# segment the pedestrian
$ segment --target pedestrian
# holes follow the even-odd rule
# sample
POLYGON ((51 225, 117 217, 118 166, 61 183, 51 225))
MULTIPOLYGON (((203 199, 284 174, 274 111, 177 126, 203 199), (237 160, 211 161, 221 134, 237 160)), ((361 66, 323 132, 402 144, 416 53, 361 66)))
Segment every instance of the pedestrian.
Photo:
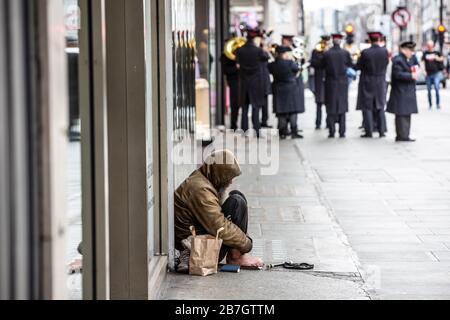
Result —
POLYGON ((298 90, 297 78, 300 70, 298 66, 288 54, 293 51, 290 47, 284 46, 277 46, 277 57, 275 61, 269 64, 269 70, 274 79, 273 86, 273 93, 274 97, 273 101, 274 107, 278 120, 278 127, 281 139, 286 139, 288 132, 288 123, 290 123, 291 128, 290 132, 292 139, 304 138, 297 133, 297 128, 298 114, 304 112, 304 100, 299 91, 298 90))
POLYGON ((369 32, 368 35, 372 46, 362 51, 357 63, 356 69, 361 71, 358 91, 357 106, 357 110, 362 110, 363 114, 365 134, 360 137, 365 138, 373 138, 374 127, 378 130, 380 137, 385 137, 386 127, 385 107, 386 103, 386 72, 389 61, 388 52, 386 48, 380 46, 380 40, 382 36, 381 32, 369 32))
POLYGON ((314 70, 314 93, 316 105, 316 119, 315 126, 316 130, 320 129, 322 125, 322 108, 325 102, 325 71, 322 66, 321 63, 324 53, 329 49, 329 45, 330 35, 323 35, 319 44, 312 52, 311 57, 310 63, 314 70))
POLYGON ((427 49, 423 54, 422 61, 425 65, 426 77, 426 81, 428 94, 429 108, 431 110, 433 105, 432 96, 432 88, 434 87, 435 92, 436 96, 436 108, 440 110, 440 85, 443 76, 442 73, 445 67, 444 64, 444 58, 439 51, 435 50, 435 46, 434 42, 430 40, 426 43, 427 49))
POLYGON ((396 142, 411 142, 416 140, 411 139, 410 137, 411 115, 418 113, 416 93, 417 67, 411 64, 415 63, 411 60, 414 55, 416 43, 410 41, 401 43, 400 48, 400 52, 393 60, 391 89, 389 101, 387 107, 387 112, 395 114, 396 133, 397 133, 396 142))
POLYGON ((260 48, 260 42, 263 34, 257 29, 247 29, 247 41, 245 45, 237 49, 236 54, 237 60, 237 64, 239 71, 239 105, 243 107, 242 118, 242 128, 245 132, 249 129, 248 118, 248 114, 249 106, 252 105, 252 120, 253 128, 256 132, 257 137, 259 138, 261 125, 260 120, 260 111, 265 103, 264 101, 266 97, 265 93, 264 82, 263 66, 269 59, 269 54, 260 48))
POLYGON ((229 88, 230 102, 231 116, 230 122, 230 126, 232 130, 237 130, 238 128, 237 124, 239 112, 239 74, 236 61, 230 59, 223 53, 221 57, 222 69, 224 74, 229 88))
POLYGON ((339 33, 334 33, 332 37, 333 46, 324 54, 322 61, 322 65, 325 70, 326 75, 325 86, 325 103, 326 107, 329 132, 329 138, 334 138, 336 131, 336 123, 339 123, 339 133, 341 138, 345 138, 346 132, 346 114, 348 111, 348 88, 347 69, 354 67, 352 61, 350 54, 348 51, 341 48, 341 43, 344 36, 339 33))
MULTIPOLYGON (((269 97, 272 93, 272 89, 270 75, 268 68, 269 61, 265 61, 262 65, 262 69, 264 84, 264 93, 265 97, 264 100, 264 104, 262 107, 262 115, 261 128, 271 128, 273 127, 268 124, 269 116, 269 108, 268 101, 269 97)), ((271 50, 268 48, 266 48, 266 45, 264 41, 261 44, 261 48, 265 49, 266 51, 271 50)))

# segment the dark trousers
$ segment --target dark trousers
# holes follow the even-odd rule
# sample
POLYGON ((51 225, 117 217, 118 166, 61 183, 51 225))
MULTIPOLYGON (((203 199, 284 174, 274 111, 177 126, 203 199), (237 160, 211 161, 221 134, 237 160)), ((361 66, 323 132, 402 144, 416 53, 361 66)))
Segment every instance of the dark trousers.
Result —
POLYGON ((261 124, 267 126, 269 117, 268 98, 266 95, 265 99, 265 103, 262 107, 262 119, 261 124))
POLYGON ((372 110, 363 110, 363 123, 366 135, 372 135, 375 130, 379 132, 382 136, 387 130, 385 113, 384 109, 376 109, 372 110))
POLYGON ((346 132, 346 114, 344 113, 342 114, 328 114, 327 119, 328 123, 328 127, 330 135, 330 136, 334 136, 336 132, 336 123, 339 123, 339 135, 344 136, 346 132))
POLYGON ((280 134, 286 136, 288 132, 288 123, 290 123, 291 129, 291 134, 297 134, 297 125, 298 117, 297 113, 289 113, 287 114, 282 114, 278 115, 278 127, 280 134))
POLYGON ((399 116, 401 115, 396 115, 395 119, 396 127, 397 139, 404 140, 404 139, 408 139, 410 134, 411 120, 411 115, 399 116))
MULTIPOLYGON (((261 106, 253 106, 252 104, 252 120, 253 128, 256 132, 258 137, 261 127, 261 125, 259 116, 261 108, 261 106)), ((249 108, 249 105, 248 104, 243 107, 242 120, 242 129, 245 133, 249 128, 248 115, 249 108)))
POLYGON ((321 103, 317 103, 316 106, 317 106, 316 115, 316 128, 320 128, 322 124, 322 108, 323 104, 321 103))
POLYGON ((239 101, 238 103, 239 95, 239 84, 238 80, 229 80, 228 83, 230 90, 230 100, 231 118, 230 125, 232 130, 237 130, 237 124, 239 112, 239 101))
MULTIPOLYGON (((222 212, 229 221, 233 222, 237 226, 245 233, 247 233, 248 225, 248 207, 247 200, 241 192, 237 191, 231 191, 228 198, 222 206, 222 212)), ((227 254, 232 248, 222 245, 219 256, 219 262, 225 258, 227 254)))

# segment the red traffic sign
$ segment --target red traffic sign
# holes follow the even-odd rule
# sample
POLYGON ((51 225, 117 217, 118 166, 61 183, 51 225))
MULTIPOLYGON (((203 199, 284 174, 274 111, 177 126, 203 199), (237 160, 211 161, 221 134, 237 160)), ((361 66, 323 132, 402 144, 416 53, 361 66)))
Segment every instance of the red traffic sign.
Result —
POLYGON ((406 7, 399 7, 393 12, 392 17, 393 22, 398 26, 398 27, 403 28, 407 27, 408 24, 411 20, 411 14, 406 7))

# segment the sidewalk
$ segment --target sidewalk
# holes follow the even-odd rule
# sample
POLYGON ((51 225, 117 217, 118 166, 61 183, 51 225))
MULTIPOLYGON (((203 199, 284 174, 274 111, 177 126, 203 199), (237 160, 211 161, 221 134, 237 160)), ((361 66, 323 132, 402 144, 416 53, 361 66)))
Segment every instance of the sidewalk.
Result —
POLYGON ((297 145, 292 141, 281 141, 280 146, 280 170, 276 176, 261 176, 258 166, 242 166, 244 174, 236 180, 235 188, 243 192, 248 197, 250 218, 249 233, 254 240, 253 254, 262 257, 266 263, 277 263, 289 260, 297 262, 306 262, 315 264, 314 271, 290 271, 281 269, 269 271, 242 271, 238 274, 221 273, 205 278, 174 274, 169 274, 162 297, 164 299, 340 299, 368 299, 357 265, 357 261, 342 231, 322 198, 320 181, 309 165, 301 159, 297 145))
MULTIPOLYGON (((389 130, 387 139, 360 139, 361 113, 355 111, 354 105, 349 106, 347 139, 328 140, 326 130, 314 131, 315 106, 311 94, 307 91, 307 113, 301 116, 300 122, 304 130, 305 140, 283 141, 280 146, 281 168, 277 176, 261 177, 257 167, 244 167, 244 175, 238 179, 236 187, 246 194, 250 201, 250 232, 255 240, 254 254, 263 257, 267 263, 289 260, 313 263, 317 266, 313 272, 263 271, 257 272, 245 271, 240 274, 220 274, 206 278, 169 274, 162 298, 167 299, 370 299, 450 299, 450 90, 442 91, 443 111, 427 111, 426 90, 418 90, 420 114, 412 117, 412 136, 418 139, 417 143, 396 144, 393 115, 387 116, 389 130)), ((356 102, 356 92, 353 88, 350 97, 351 104, 356 102)))

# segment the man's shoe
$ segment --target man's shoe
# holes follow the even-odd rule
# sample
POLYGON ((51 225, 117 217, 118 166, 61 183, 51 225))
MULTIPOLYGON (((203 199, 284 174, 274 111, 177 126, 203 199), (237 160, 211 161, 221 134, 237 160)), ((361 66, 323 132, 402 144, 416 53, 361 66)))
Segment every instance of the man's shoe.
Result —
POLYGON ((441 108, 439 104, 437 107, 437 110, 440 110, 441 108))
POLYGON ((331 134, 327 137, 330 139, 334 139, 335 137, 335 135, 333 134, 331 134))
POLYGON ((261 128, 272 128, 274 127, 267 124, 263 124, 262 123, 261 128))
POLYGON ((322 128, 320 126, 316 126, 315 129, 316 130, 320 130, 322 128))
POLYGON ((298 134, 299 133, 294 133, 296 134, 292 134, 291 137, 293 139, 303 139, 304 137, 303 136, 298 134))
POLYGON ((373 135, 367 134, 363 134, 365 135, 361 135, 361 138, 373 138, 373 135))
POLYGON ((384 138, 387 136, 385 134, 381 134, 380 133, 379 138, 384 138))
POLYGON ((344 134, 340 134, 340 138, 346 138, 346 135, 344 134))
POLYGON ((396 142, 413 142, 417 141, 415 139, 407 138, 396 138, 396 142))

